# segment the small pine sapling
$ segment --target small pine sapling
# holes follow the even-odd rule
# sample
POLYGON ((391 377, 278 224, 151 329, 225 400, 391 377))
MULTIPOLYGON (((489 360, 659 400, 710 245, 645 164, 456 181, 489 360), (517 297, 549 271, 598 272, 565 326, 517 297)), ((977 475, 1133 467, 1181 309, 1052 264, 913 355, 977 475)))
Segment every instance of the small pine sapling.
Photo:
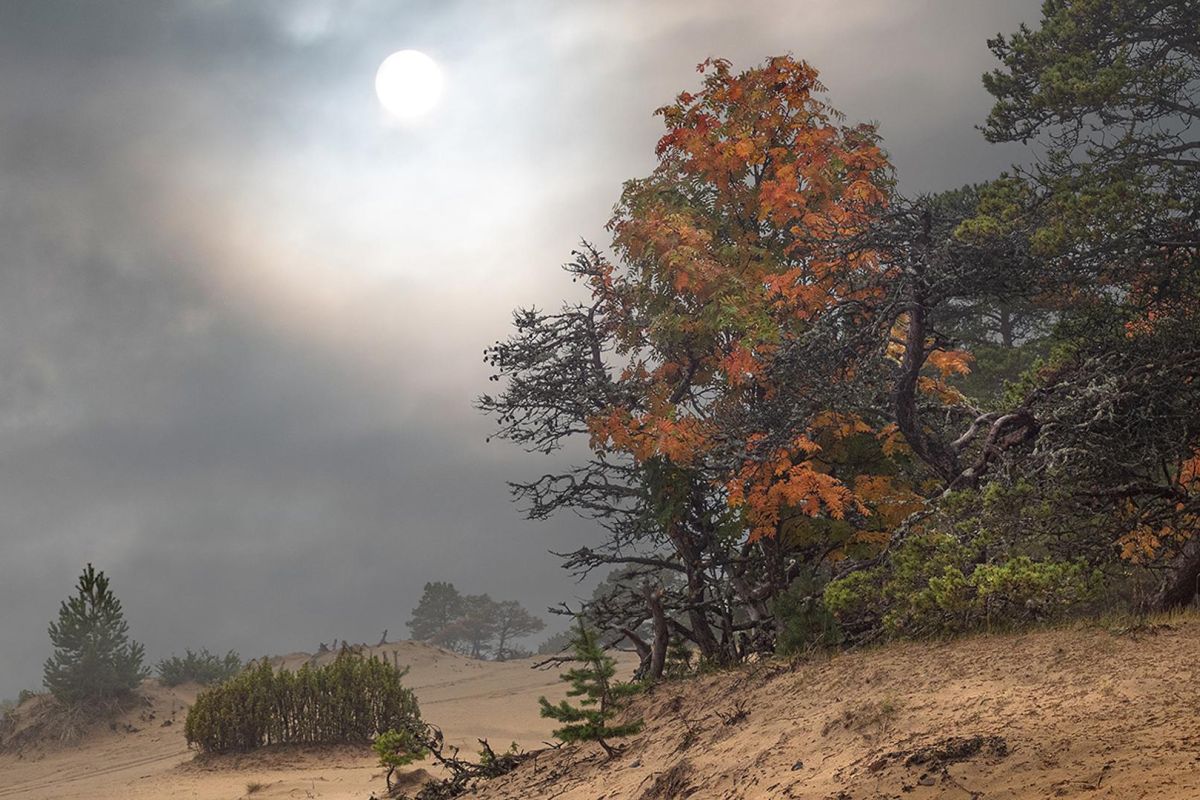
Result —
POLYGON ((554 731, 554 736, 565 742, 596 741, 611 759, 618 751, 607 740, 630 735, 639 731, 643 724, 642 720, 617 724, 610 724, 628 698, 640 690, 639 684, 613 681, 616 671, 616 662, 601 650, 596 634, 581 621, 573 642, 574 660, 581 665, 562 674, 562 679, 572 684, 567 696, 581 698, 576 706, 564 699, 557 704, 552 704, 544 697, 539 698, 542 716, 564 723, 562 727, 554 731))
POLYGON ((388 768, 385 779, 388 792, 392 791, 392 777, 397 769, 422 759, 427 755, 427 750, 414 734, 407 730, 391 729, 377 736, 372 745, 374 751, 379 757, 380 765, 388 768))
POLYGON ((683 678, 691 674, 693 667, 693 652, 681 638, 677 637, 671 640, 666 654, 664 675, 669 678, 674 679, 683 678))

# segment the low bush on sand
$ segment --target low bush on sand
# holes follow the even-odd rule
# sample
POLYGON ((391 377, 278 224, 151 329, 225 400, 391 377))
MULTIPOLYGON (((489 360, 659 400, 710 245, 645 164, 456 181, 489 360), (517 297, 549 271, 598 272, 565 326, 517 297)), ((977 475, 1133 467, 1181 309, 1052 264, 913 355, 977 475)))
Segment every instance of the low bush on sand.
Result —
POLYGON ((243 669, 243 663, 239 655, 231 649, 223 658, 203 649, 198 652, 187 649, 184 656, 173 655, 169 658, 159 661, 155 669, 163 685, 173 687, 190 681, 204 685, 213 685, 233 678, 243 669))
POLYGON ((265 660, 252 665, 236 677, 200 693, 188 714, 184 729, 188 743, 208 753, 244 751, 267 745, 289 743, 316 744, 349 743, 370 744, 378 735, 391 730, 406 730, 421 722, 415 695, 401 683, 406 671, 380 660, 346 653, 324 666, 305 665, 298 670, 275 669, 265 660))

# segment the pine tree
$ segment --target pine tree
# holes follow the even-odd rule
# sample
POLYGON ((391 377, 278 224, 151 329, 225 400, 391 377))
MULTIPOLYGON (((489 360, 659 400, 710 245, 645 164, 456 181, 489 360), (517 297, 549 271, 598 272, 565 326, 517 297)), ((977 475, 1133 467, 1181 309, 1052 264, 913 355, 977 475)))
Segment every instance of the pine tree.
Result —
POLYGON ((513 656, 512 641, 543 630, 545 623, 525 609, 516 601, 504 601, 496 605, 497 623, 495 657, 496 661, 503 661, 513 656))
POLYGON ((596 633, 580 619, 579 628, 573 641, 574 659, 580 666, 569 670, 560 677, 572 685, 567 697, 582 697, 577 706, 565 700, 554 706, 544 697, 539 698, 542 716, 565 724, 554 732, 555 736, 565 742, 597 741, 611 759, 618 751, 605 740, 631 735, 639 731, 643 724, 642 720, 612 725, 608 724, 623 707, 623 701, 640 690, 638 684, 615 682, 616 662, 601 650, 596 633))
POLYGON ((100 703, 128 696, 148 674, 142 665, 144 651, 142 645, 130 639, 121 604, 109 589, 109 579, 89 563, 79 579, 76 594, 61 604, 57 621, 50 624, 48 632, 55 651, 44 665, 44 683, 57 699, 67 704, 100 703))
POLYGON ((473 658, 484 658, 491 642, 499 629, 499 606, 487 593, 480 595, 466 595, 461 598, 458 616, 430 639, 434 642, 452 648, 461 643, 460 651, 473 658))
POLYGON ((372 745, 374 751, 379 758, 380 765, 387 768, 385 782, 389 793, 393 791, 392 777, 397 769, 408 765, 425 757, 428 751, 412 730, 405 728, 400 730, 390 729, 378 735, 372 745))
MULTIPOLYGON (((423 594, 407 625, 414 640, 423 641, 431 641, 439 638, 446 639, 446 629, 464 613, 464 599, 451 582, 426 582, 423 594)), ((450 642, 447 646, 453 646, 454 642, 450 642)))

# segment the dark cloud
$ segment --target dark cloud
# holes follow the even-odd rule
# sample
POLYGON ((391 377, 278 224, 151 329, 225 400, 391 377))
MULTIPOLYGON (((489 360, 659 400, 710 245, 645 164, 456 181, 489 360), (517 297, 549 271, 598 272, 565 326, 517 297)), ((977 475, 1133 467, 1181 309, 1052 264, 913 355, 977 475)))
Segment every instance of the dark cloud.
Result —
POLYGON ((1036 2, 831 0, 803 2, 410 2, 30 1, 0 3, 0 663, 0 697, 39 683, 47 623, 88 559, 111 573, 136 633, 155 657, 186 646, 234 647, 248 654, 306 648, 333 637, 369 640, 386 627, 397 635, 425 580, 442 579, 542 608, 579 590, 546 552, 586 541, 591 528, 578 519, 528 524, 509 503, 504 482, 545 466, 503 444, 484 444, 488 426, 470 407, 486 383, 480 348, 505 331, 512 305, 551 303, 569 289, 555 268, 581 235, 599 239, 621 181, 649 170, 658 124, 650 112, 696 81, 694 64, 712 54, 747 64, 788 51, 819 65, 835 100, 854 119, 878 119, 907 192, 930 190, 993 176, 1014 155, 986 145, 974 129, 988 107, 977 76, 989 66, 985 37, 1034 17, 1036 2), (450 83, 443 106, 424 125, 401 130, 383 120, 372 95, 373 70, 388 52, 405 47, 424 48, 444 64, 450 83))

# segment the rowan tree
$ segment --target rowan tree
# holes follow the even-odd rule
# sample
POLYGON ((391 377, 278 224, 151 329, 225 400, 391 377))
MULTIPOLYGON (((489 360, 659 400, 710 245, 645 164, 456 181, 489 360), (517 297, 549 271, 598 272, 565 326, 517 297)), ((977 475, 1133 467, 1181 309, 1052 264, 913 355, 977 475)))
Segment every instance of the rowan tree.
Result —
POLYGON ((669 632, 695 644, 703 659, 722 662, 771 645, 776 626, 770 601, 803 574, 814 580, 838 561, 872 559, 928 497, 956 484, 975 485, 995 456, 987 442, 1028 430, 1027 418, 976 409, 951 382, 971 369, 960 335, 965 308, 1011 307, 1030 292, 1027 240, 1012 235, 980 243, 959 241, 953 234, 977 204, 950 197, 903 200, 892 191, 890 169, 872 127, 840 125, 811 66, 785 57, 736 75, 724 60, 704 63, 704 89, 660 110, 669 130, 658 145, 659 165, 649 178, 628 182, 611 224, 616 262, 587 247, 567 269, 591 290, 591 303, 565 308, 561 314, 518 313, 516 335, 487 353, 507 391, 480 403, 501 420, 500 435, 545 451, 586 431, 595 458, 586 466, 516 488, 538 517, 568 506, 598 516, 614 535, 606 547, 567 554, 567 566, 582 572, 604 564, 626 565, 632 578, 667 588, 667 574, 683 575, 684 591, 617 592, 589 603, 588 616, 632 642, 653 676, 663 656, 637 632, 653 618, 649 598, 658 597, 669 632))
MULTIPOLYGON (((703 88, 658 111, 668 130, 658 144, 659 165, 648 178, 628 182, 611 223, 616 263, 587 245, 566 269, 590 291, 591 299, 551 316, 534 310, 517 312, 515 336, 487 351, 505 391, 479 402, 500 421, 499 435, 536 450, 552 451, 573 435, 588 435, 593 457, 589 464, 515 488, 536 518, 570 507, 599 518, 613 535, 606 547, 568 554, 568 567, 584 572, 601 565, 630 565, 662 586, 667 573, 683 577, 683 592, 661 596, 675 633, 694 643, 706 660, 730 661, 771 623, 766 601, 794 577, 798 564, 859 543, 856 524, 835 532, 842 539, 833 547, 812 529, 796 543, 778 535, 814 518, 838 520, 870 514, 869 500, 855 496, 853 473, 843 480, 818 455, 823 447, 872 430, 863 420, 826 413, 809 432, 763 449, 763 432, 748 425, 750 411, 775 395, 769 368, 784 342, 851 320, 878 289, 878 264, 869 253, 841 249, 840 240, 861 232, 886 201, 891 175, 873 127, 842 125, 809 64, 777 57, 737 75, 723 59, 702 63, 703 88)), ((865 495, 889 496, 890 468, 876 475, 865 495)), ((633 631, 635 608, 610 608, 609 617, 633 631)))
MULTIPOLYGON (((614 403, 589 422, 594 443, 627 453, 640 463, 654 459, 682 468, 734 454, 716 452, 734 430, 730 420, 776 390, 769 380, 770 366, 783 342, 812 332, 831 306, 857 309, 877 291, 878 264, 869 251, 843 251, 838 242, 860 233, 886 203, 891 171, 872 126, 840 126, 841 115, 825 101, 815 68, 785 56, 736 75, 727 61, 711 60, 700 65, 705 77, 701 92, 680 94, 675 103, 659 110, 669 131, 658 142, 659 165, 648 179, 628 182, 610 226, 624 270, 594 292, 612 291, 615 302, 628 309, 627 322, 616 329, 617 350, 630 358, 626 373, 641 384, 637 403, 614 403)), ((744 469, 725 477, 732 502, 742 507, 753 538, 777 533, 788 512, 837 518, 860 508, 851 489, 811 457, 820 449, 810 436, 799 435, 754 456, 744 469)), ((737 430, 732 443, 747 455, 760 432, 737 430)))

